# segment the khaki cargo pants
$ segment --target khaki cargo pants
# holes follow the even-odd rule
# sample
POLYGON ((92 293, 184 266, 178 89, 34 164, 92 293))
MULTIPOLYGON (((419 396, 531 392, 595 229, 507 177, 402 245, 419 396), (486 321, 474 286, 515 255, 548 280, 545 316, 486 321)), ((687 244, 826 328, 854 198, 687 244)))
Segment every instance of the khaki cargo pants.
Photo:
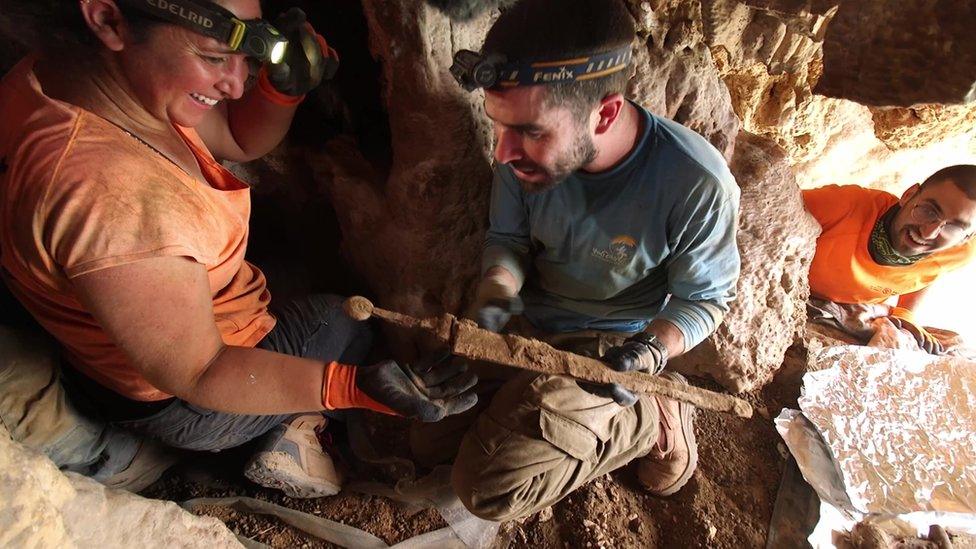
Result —
MULTIPOLYGON (((474 409, 434 424, 415 423, 411 430, 411 447, 417 460, 427 465, 446 462, 455 457, 451 481, 459 498, 474 515, 491 520, 510 520, 530 514, 555 503, 589 480, 603 475, 647 454, 658 439, 659 413, 654 397, 642 394, 633 407, 621 407, 611 399, 594 395, 579 388, 575 381, 566 377, 545 375, 489 364, 476 364, 472 366, 479 375, 479 403, 474 409)), ((621 342, 623 335, 590 331, 544 336, 520 325, 516 331, 547 342, 558 348, 590 356, 601 356, 606 349, 621 342)))
POLYGON ((30 331, 0 326, 0 422, 13 439, 46 455, 60 468, 90 476, 100 481, 108 480, 128 466, 139 447, 140 440, 133 435, 82 415, 67 398, 60 381, 60 353, 56 343, 46 336, 30 331))

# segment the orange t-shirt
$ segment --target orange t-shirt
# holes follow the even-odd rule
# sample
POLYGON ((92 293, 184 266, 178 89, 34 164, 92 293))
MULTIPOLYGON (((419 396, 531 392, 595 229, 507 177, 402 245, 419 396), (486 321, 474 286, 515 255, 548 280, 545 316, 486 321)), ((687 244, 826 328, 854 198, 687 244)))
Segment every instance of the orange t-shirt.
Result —
POLYGON ((0 81, 0 261, 7 286, 45 328, 61 342, 68 360, 80 371, 106 387, 135 400, 152 401, 171 397, 151 385, 131 364, 78 300, 72 285, 72 277, 153 257, 186 256, 206 266, 213 300, 214 320, 226 345, 254 346, 274 327, 275 319, 266 311, 270 298, 262 272, 244 260, 250 210, 249 188, 213 159, 193 129, 178 128, 208 181, 197 180, 121 129, 88 111, 45 96, 33 72, 33 59, 22 61, 0 81))
POLYGON ((812 295, 840 303, 881 303, 893 296, 908 294, 929 286, 943 273, 959 268, 969 262, 976 253, 976 238, 952 248, 934 253, 911 265, 903 266, 878 265, 872 258, 868 248, 870 235, 877 221, 899 199, 887 192, 863 188, 855 185, 830 185, 801 192, 806 208, 817 220, 822 228, 809 276, 812 295))

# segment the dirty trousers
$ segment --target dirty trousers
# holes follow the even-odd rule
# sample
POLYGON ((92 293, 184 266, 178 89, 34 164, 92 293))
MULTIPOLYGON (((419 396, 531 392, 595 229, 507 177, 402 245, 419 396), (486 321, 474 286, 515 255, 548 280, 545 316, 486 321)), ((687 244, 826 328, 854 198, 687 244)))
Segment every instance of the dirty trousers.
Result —
MULTIPOLYGON (((474 515, 491 520, 510 520, 530 514, 555 503, 586 482, 625 465, 635 458, 646 455, 658 440, 659 413, 655 397, 645 394, 631 407, 621 407, 611 399, 594 395, 583 390, 570 378, 540 374, 487 364, 476 364, 472 366, 479 374, 479 406, 461 415, 453 416, 435 424, 414 424, 411 433, 411 446, 417 459, 428 465, 449 460, 455 448, 456 454, 452 472, 452 484, 461 501, 474 515), (494 392, 500 379, 503 385, 494 392)), ((590 331, 539 337, 556 347, 590 356, 600 356, 608 348, 621 342, 622 336, 590 331)))
POLYGON ((113 427, 82 414, 68 397, 61 383, 60 352, 56 342, 36 329, 16 329, 0 325, 0 422, 14 440, 46 455, 60 468, 89 476, 102 482, 127 467, 140 446, 138 437, 121 429, 113 427))

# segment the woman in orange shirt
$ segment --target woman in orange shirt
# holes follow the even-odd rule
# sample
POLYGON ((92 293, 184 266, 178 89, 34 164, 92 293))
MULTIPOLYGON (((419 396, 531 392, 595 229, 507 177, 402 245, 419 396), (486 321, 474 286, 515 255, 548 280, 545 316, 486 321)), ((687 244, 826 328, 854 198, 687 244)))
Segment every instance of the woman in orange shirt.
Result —
POLYGON ((282 139, 304 94, 314 88, 335 63, 335 55, 296 8, 281 16, 273 26, 261 19, 259 0, 169 0, 164 3, 139 0, 83 0, 72 10, 57 0, 36 0, 4 4, 3 13, 28 35, 44 39, 0 84, 0 154, 6 168, 0 176, 0 259, 8 288, 65 350, 67 391, 116 427, 148 436, 178 448, 217 451, 271 432, 246 472, 255 482, 284 488, 292 496, 317 496, 336 492, 342 479, 314 439, 326 422, 320 411, 357 407, 433 420, 472 406, 476 397, 467 391, 475 380, 456 366, 418 374, 391 361, 356 368, 370 346, 368 330, 342 316, 336 296, 314 296, 270 313, 264 275, 244 259, 248 236, 249 188, 215 159, 245 161, 264 155, 282 139), (247 86, 252 66, 260 67, 254 87, 247 86))

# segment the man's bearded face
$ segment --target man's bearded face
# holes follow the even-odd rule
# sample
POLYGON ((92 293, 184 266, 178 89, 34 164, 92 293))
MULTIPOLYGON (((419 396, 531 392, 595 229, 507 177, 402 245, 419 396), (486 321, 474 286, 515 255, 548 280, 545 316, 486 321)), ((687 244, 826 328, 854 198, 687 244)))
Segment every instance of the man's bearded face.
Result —
POLYGON ((541 164, 528 159, 512 161, 510 165, 527 193, 539 193, 553 188, 562 182, 571 174, 594 160, 597 152, 590 136, 583 132, 582 128, 577 128, 574 142, 570 144, 563 150, 557 152, 554 159, 547 165, 541 164), (537 175, 541 177, 531 177, 537 175))
POLYGON ((510 166, 526 192, 535 193, 546 191, 556 186, 574 172, 592 162, 598 155, 592 138, 588 120, 580 120, 566 107, 559 106, 549 107, 545 105, 545 86, 532 86, 528 87, 517 87, 503 91, 490 91, 486 93, 485 107, 488 115, 493 120, 495 143, 494 154, 496 161, 510 166))
POLYGON ((892 220, 888 229, 892 247, 900 254, 907 256, 937 252, 958 245, 973 233, 976 222, 976 203, 951 181, 943 181, 930 184, 923 190, 909 189, 900 201, 902 207, 892 220))

